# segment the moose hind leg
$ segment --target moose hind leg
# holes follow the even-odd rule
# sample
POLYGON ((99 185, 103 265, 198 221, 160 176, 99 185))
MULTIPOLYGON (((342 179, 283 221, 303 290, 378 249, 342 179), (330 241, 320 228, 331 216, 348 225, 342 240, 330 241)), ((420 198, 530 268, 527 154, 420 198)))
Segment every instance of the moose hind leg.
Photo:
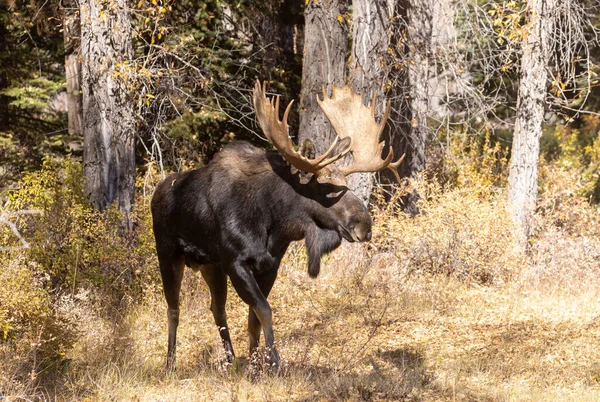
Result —
MULTIPOLYGON (((249 307, 248 323, 249 345, 249 356, 252 357, 258 348, 260 339, 260 335, 261 323, 253 308, 249 307)), ((277 276, 277 269, 273 269, 255 276, 256 281, 264 297, 267 299, 277 276)))
POLYGON ((221 338, 228 362, 232 363, 235 357, 229 332, 225 307, 227 295, 227 277, 219 266, 209 265, 200 265, 199 268, 209 288, 211 296, 211 310, 221 338))
POLYGON ((163 284, 164 292, 168 307, 168 348, 166 366, 167 370, 173 370, 175 366, 176 354, 176 339, 177 329, 179 322, 179 296, 183 277, 184 265, 184 255, 176 258, 159 257, 160 268, 163 284))

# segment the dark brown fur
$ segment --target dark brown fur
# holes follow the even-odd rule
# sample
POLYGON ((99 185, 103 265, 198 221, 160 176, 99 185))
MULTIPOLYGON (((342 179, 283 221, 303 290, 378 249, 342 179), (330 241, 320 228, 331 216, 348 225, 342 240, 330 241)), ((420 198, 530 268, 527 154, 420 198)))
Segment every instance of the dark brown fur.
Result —
POLYGON ((176 336, 179 313, 179 293, 185 265, 201 272, 211 291, 211 309, 226 351, 232 360, 234 355, 227 325, 225 306, 228 276, 239 297, 249 305, 248 329, 251 355, 258 346, 262 326, 272 365, 277 369, 279 358, 274 342, 271 310, 267 297, 274 283, 281 260, 291 241, 305 239, 308 256, 308 271, 311 277, 316 277, 320 270, 320 258, 339 246, 343 237, 349 241, 365 241, 370 239, 372 222, 367 210, 357 197, 349 191, 344 178, 336 168, 329 166, 313 175, 306 175, 290 167, 278 153, 264 151, 244 142, 235 142, 223 148, 206 167, 172 175, 157 187, 152 202, 153 225, 164 290, 168 305, 169 333, 167 367, 174 367, 176 336))

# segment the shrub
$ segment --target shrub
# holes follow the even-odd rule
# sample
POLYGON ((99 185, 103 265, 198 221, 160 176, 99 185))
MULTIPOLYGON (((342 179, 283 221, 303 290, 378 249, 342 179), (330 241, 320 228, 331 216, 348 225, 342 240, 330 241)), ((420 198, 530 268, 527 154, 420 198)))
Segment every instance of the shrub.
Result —
POLYGON ((479 197, 485 198, 489 195, 497 195, 499 191, 507 185, 508 173, 509 149, 498 142, 493 142, 489 133, 484 138, 461 136, 453 136, 447 147, 447 152, 436 157, 437 163, 432 166, 428 167, 428 181, 440 183, 444 189, 461 188, 468 189, 479 197))
MULTIPOLYGON (((20 373, 15 380, 35 384, 36 372, 57 372, 48 368, 61 361, 77 339, 79 322, 74 311, 63 308, 65 297, 86 293, 88 307, 95 303, 97 310, 110 314, 117 307, 122 310, 133 300, 140 300, 145 289, 155 290, 158 277, 148 202, 146 198, 138 199, 135 218, 138 228, 128 234, 121 229, 121 215, 114 206, 101 213, 93 208, 84 195, 84 183, 81 164, 69 158, 63 160, 49 159, 44 160, 42 170, 24 175, 17 188, 9 193, 5 209, 12 212, 26 210, 40 210, 40 215, 21 215, 16 223, 22 235, 30 245, 28 249, 12 250, 0 255, 0 261, 5 268, 0 271, 0 354, 8 364, 0 375, 14 382, 16 377, 8 371, 20 373), (30 373, 24 380, 23 373, 30 373)), ((4 224, 1 228, 0 237, 10 245, 18 245, 14 236, 4 224)))
POLYGON ((4 362, 0 372, 0 384, 11 384, 15 387, 22 386, 30 386, 36 382, 38 373, 58 364, 76 339, 76 327, 70 317, 57 311, 53 306, 54 292, 47 286, 49 277, 38 270, 35 262, 27 262, 24 254, 13 258, 2 258, 1 262, 4 268, 0 272, 0 328, 1 332, 0 343, 0 359, 4 362))
POLYGON ((375 219, 379 232, 374 240, 377 247, 394 251, 407 271, 434 274, 443 274, 478 283, 504 283, 518 270, 512 221, 507 213, 505 192, 507 165, 507 150, 498 143, 493 144, 488 135, 482 142, 475 138, 450 144, 449 152, 437 161, 443 165, 434 167, 437 174, 431 174, 431 170, 411 181, 409 185, 414 187, 419 195, 418 208, 421 213, 413 218, 395 208, 403 194, 402 190, 398 192, 390 204, 381 203, 375 210, 375 219))
POLYGON ((517 255, 512 251, 515 240, 512 233, 512 222, 506 211, 503 193, 490 200, 483 199, 470 189, 455 189, 442 191, 440 186, 418 183, 418 192, 421 196, 418 205, 421 214, 413 218, 402 212, 394 213, 392 209, 381 209, 374 212, 379 232, 374 240, 378 247, 393 250, 408 272, 415 272, 450 275, 463 280, 489 284, 505 282, 517 271, 517 255))
POLYGON ((139 294, 139 276, 144 274, 149 261, 154 256, 150 222, 150 214, 146 199, 139 200, 134 219, 139 223, 134 233, 125 233, 120 229, 121 216, 115 205, 102 212, 95 210, 84 195, 84 182, 80 163, 67 158, 66 160, 45 159, 42 170, 24 176, 19 184, 19 188, 9 194, 10 202, 9 207, 13 210, 34 209, 43 211, 42 217, 32 217, 23 223, 24 231, 32 247, 26 251, 27 258, 37 263, 40 271, 50 276, 53 288, 71 288, 90 285, 102 289, 119 297, 126 293, 131 295, 139 294))

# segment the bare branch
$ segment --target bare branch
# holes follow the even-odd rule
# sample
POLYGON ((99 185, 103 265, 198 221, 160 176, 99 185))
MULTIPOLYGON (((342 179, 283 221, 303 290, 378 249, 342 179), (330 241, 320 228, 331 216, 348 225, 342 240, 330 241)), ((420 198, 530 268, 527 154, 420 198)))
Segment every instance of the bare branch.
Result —
POLYGON ((8 226, 16 237, 17 237, 21 244, 20 246, 0 246, 0 251, 9 251, 14 250, 25 249, 30 248, 30 243, 27 242, 20 233, 15 223, 10 220, 10 218, 17 217, 23 215, 39 215, 44 213, 40 210, 20 210, 22 211, 10 212, 0 212, 0 222, 8 226))

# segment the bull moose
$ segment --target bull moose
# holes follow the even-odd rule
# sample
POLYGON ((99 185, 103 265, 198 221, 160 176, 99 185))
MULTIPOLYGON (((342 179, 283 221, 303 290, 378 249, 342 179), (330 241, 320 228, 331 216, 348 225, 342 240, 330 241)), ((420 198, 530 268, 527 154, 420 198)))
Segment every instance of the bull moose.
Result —
POLYGON ((258 349, 261 326, 263 331, 272 369, 277 371, 279 359, 275 344, 272 322, 272 312, 267 298, 276 278, 281 259, 292 241, 304 239, 308 257, 308 274, 314 278, 319 274, 321 257, 337 248, 343 239, 353 243, 371 240, 372 220, 365 206, 347 187, 346 176, 356 172, 375 172, 389 167, 397 176, 397 167, 401 160, 392 163, 393 153, 391 148, 386 158, 381 158, 385 142, 379 142, 390 108, 389 101, 382 119, 377 123, 375 119, 375 98, 370 107, 363 106, 362 95, 357 94, 348 86, 333 89, 332 98, 323 91, 323 101, 317 95, 317 101, 337 134, 336 140, 323 155, 314 159, 314 147, 307 141, 296 151, 288 134, 287 120, 292 103, 285 110, 283 120, 279 120, 279 99, 266 97, 266 87, 257 81, 253 91, 253 102, 259 126, 278 152, 266 151, 243 141, 227 144, 204 168, 172 174, 157 187, 151 203, 154 234, 165 296, 168 306, 168 339, 167 370, 175 366, 176 336, 179 318, 179 297, 185 264, 195 271, 200 271, 210 290, 212 311, 228 360, 233 362, 234 354, 226 318, 227 277, 242 300, 249 305, 248 326, 250 356, 258 349), (355 163, 338 168, 332 164, 350 152, 355 163))

